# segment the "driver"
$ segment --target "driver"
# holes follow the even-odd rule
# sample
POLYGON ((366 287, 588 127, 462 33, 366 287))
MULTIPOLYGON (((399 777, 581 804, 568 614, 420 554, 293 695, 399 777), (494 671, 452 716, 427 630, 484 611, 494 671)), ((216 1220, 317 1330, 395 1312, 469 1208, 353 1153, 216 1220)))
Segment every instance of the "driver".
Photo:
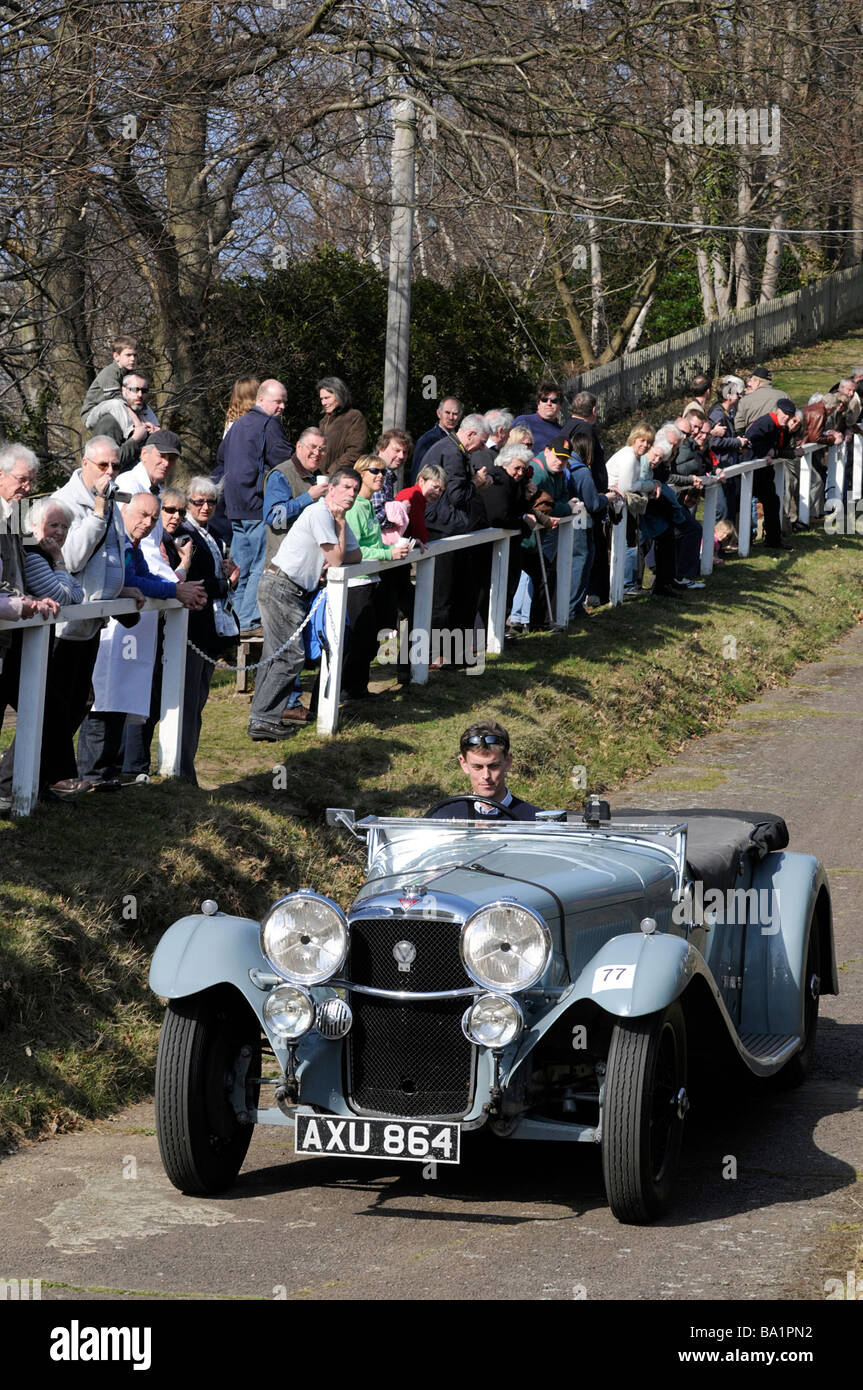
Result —
POLYGON ((456 798, 449 802, 442 802, 430 815, 434 818, 473 820, 483 816, 504 819, 497 807, 504 808, 512 818, 520 820, 535 820, 539 808, 519 799, 506 787, 506 778, 512 763, 508 731, 494 720, 486 720, 471 725, 461 734, 459 760, 462 771, 469 777, 473 795, 485 799, 471 802, 470 796, 456 798))

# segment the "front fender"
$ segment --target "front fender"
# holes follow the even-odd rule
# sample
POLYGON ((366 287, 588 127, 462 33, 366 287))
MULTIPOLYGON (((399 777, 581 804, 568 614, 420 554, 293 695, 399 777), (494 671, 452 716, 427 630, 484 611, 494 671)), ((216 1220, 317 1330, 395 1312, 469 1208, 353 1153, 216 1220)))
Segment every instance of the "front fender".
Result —
POLYGON ((631 932, 613 938, 604 944, 585 965, 576 979, 551 1008, 526 1032, 508 1076, 507 1081, 550 1029, 575 1005, 588 1000, 609 1014, 618 1017, 641 1017, 660 1011, 680 997, 696 974, 703 975, 717 1001, 719 996, 708 967, 698 950, 683 938, 663 933, 648 936, 641 932, 631 932))
POLYGON ((256 1013, 260 1016, 262 995, 249 978, 249 969, 258 968, 268 973, 273 972, 260 951, 259 924, 253 920, 224 915, 210 916, 195 914, 180 919, 167 930, 158 943, 150 968, 149 984, 154 993, 166 999, 180 999, 222 983, 231 983, 244 995, 256 1013))
MULTIPOLYGON (((192 915, 176 921, 165 933, 158 944, 150 967, 149 984, 154 993, 169 1000, 179 999, 226 983, 235 987, 244 997, 267 1035, 276 1058, 284 1070, 289 1051, 285 1041, 273 1033, 263 1019, 263 1004, 267 993, 252 982, 249 972, 257 968, 272 978, 273 970, 260 951, 260 924, 254 920, 224 915, 192 915)), ((342 1098, 341 1071, 343 1040, 326 1040, 313 1030, 302 1038, 297 1047, 296 1070, 304 1103, 320 1104, 338 1114, 351 1114, 342 1098)), ((317 986, 312 991, 313 999, 318 1000, 331 996, 334 991, 327 986, 317 986)))

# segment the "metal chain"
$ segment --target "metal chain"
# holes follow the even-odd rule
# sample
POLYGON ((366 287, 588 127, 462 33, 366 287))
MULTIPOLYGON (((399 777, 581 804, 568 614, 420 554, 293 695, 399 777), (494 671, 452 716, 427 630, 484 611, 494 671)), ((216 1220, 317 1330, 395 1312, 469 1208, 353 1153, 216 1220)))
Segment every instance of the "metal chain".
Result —
POLYGON ((247 672, 256 670, 272 661, 284 651, 302 632, 311 619, 326 595, 326 589, 322 589, 318 595, 302 623, 290 637, 269 657, 253 664, 242 666, 233 665, 222 660, 211 656, 203 651, 187 638, 187 646, 200 657, 217 668, 235 672, 242 670, 247 672))

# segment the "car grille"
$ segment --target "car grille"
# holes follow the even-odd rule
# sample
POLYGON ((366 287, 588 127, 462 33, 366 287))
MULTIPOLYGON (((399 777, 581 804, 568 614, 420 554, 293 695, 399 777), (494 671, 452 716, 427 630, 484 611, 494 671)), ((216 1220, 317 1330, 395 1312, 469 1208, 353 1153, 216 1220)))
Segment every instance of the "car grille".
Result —
MULTIPOLYGON (((407 1117, 464 1115, 470 1106, 473 1082, 473 1048, 461 1031, 461 1019, 469 1001, 465 996, 450 1000, 402 1002, 351 992, 350 1000, 354 1018, 347 1049, 349 1094, 357 1109, 407 1117)), ((410 917, 359 920, 352 923, 348 979, 375 989, 418 993, 470 987, 471 983, 462 966, 458 946, 462 923, 410 917), (417 951, 409 971, 400 971, 392 951, 397 943, 409 941, 417 951)))

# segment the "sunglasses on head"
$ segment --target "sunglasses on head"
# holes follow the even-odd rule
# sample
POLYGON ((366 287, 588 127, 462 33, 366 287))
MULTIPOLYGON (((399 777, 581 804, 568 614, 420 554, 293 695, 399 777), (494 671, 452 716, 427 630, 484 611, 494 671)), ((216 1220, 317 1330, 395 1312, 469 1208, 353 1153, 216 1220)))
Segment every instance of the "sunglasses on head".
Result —
POLYGON ((499 746, 508 750, 508 741, 501 736, 493 734, 474 734, 461 739, 461 744, 462 752, 471 747, 492 747, 499 746))
POLYGON ((186 516, 186 508, 180 507, 163 506, 162 509, 163 514, 186 516))

